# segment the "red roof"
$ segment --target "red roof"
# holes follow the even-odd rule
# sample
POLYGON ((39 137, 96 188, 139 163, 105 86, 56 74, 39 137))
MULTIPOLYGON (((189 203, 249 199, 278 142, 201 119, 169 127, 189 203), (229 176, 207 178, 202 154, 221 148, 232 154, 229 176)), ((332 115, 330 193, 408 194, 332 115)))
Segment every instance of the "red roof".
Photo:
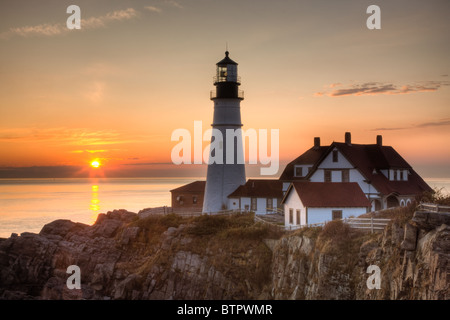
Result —
POLYGON ((175 192, 173 191, 180 192, 185 192, 200 193, 204 193, 206 181, 195 181, 193 182, 174 189, 170 190, 170 192, 175 192))
POLYGON ((286 193, 282 203, 284 203, 290 193, 294 190, 296 191, 305 207, 370 207, 370 202, 362 191, 358 184, 354 182, 348 183, 316 182, 293 182, 286 193))
POLYGON ((401 195, 415 195, 432 190, 428 185, 396 151, 393 147, 389 146, 369 145, 337 143, 336 142, 331 145, 337 147, 353 166, 358 169, 369 182, 381 193, 387 195, 393 193, 401 195), (397 181, 389 180, 384 174, 379 171, 383 169, 407 169, 410 173, 407 181, 397 181))
POLYGON ((322 157, 326 152, 329 148, 329 146, 321 146, 317 147, 313 147, 294 160, 289 163, 284 170, 279 179, 282 180, 286 180, 290 181, 295 180, 304 180, 306 177, 298 177, 294 176, 294 169, 295 165, 305 165, 310 164, 311 166, 317 163, 322 157))
POLYGON ((233 192, 227 197, 234 197, 232 198, 241 197, 250 197, 273 198, 283 198, 282 186, 283 182, 279 180, 271 179, 249 179, 245 185, 240 186, 233 192))
POLYGON ((428 185, 399 154, 393 147, 374 144, 350 144, 334 142, 329 146, 322 146, 310 149, 300 156, 288 164, 279 179, 286 181, 304 180, 308 180, 322 160, 336 147, 354 167, 359 170, 366 180, 372 184, 381 194, 388 195, 393 193, 400 195, 417 195, 427 191, 433 191, 428 185), (407 181, 393 181, 388 179, 380 170, 387 170, 389 169, 407 169, 409 173, 407 181), (313 168, 306 177, 294 177, 294 165, 313 164, 313 168))

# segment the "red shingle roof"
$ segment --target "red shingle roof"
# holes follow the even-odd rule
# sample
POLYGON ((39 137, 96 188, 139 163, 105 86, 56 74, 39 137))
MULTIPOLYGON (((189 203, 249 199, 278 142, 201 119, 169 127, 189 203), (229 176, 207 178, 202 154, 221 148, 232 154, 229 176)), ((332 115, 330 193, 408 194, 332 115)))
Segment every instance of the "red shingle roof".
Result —
POLYGON ((316 164, 319 159, 324 155, 329 148, 329 146, 321 146, 316 148, 314 147, 308 150, 300 156, 294 160, 289 163, 284 170, 279 179, 287 181, 286 180, 290 181, 295 180, 304 180, 306 177, 294 177, 294 169, 295 165, 305 165, 309 164, 312 165, 316 164))
POLYGON ((232 198, 241 197, 250 197, 273 198, 283 198, 282 186, 283 182, 279 180, 269 179, 249 179, 245 185, 240 186, 233 192, 227 197, 234 197, 232 198))
POLYGON ((303 180, 308 180, 322 160, 335 148, 339 150, 355 168, 359 170, 364 177, 381 193, 385 195, 393 194, 404 195, 417 195, 427 191, 433 191, 428 185, 397 152, 392 146, 383 146, 376 144, 350 144, 334 142, 329 146, 323 146, 316 148, 312 148, 288 164, 280 177, 280 180, 288 181, 303 180), (410 174, 407 181, 391 181, 379 171, 383 169, 408 169, 410 174), (302 164, 315 164, 310 173, 305 177, 294 177, 294 166, 302 164))
POLYGON ((370 203, 369 201, 357 183, 342 183, 320 182, 293 182, 289 188, 283 200, 283 204, 287 198, 289 193, 295 190, 299 196, 302 202, 305 207, 370 207, 370 203))
POLYGON ((387 195, 393 193, 401 195, 415 195, 432 190, 428 185, 396 151, 395 149, 390 146, 368 145, 364 145, 356 144, 348 145, 344 143, 338 143, 334 142, 331 147, 336 146, 342 153, 363 175, 380 193, 387 195), (379 171, 383 169, 408 169, 410 174, 407 181, 393 181, 388 179, 384 174, 379 171))

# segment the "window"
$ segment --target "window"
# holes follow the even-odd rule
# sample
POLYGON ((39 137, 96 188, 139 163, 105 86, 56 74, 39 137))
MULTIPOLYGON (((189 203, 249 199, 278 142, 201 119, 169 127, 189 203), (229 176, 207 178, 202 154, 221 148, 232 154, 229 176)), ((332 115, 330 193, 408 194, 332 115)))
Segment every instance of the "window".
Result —
POLYGON ((225 67, 223 66, 219 66, 217 72, 218 70, 218 80, 219 82, 223 82, 227 80, 226 78, 227 76, 227 69, 226 65, 225 67))
POLYGON ((300 209, 297 209, 296 212, 296 224, 299 225, 300 225, 300 209))
POLYGON ((324 170, 324 182, 331 182, 331 170, 324 170))
POLYGON ((293 224, 293 210, 291 207, 289 210, 289 224, 293 224))
POLYGON ((333 150, 332 155, 332 161, 334 162, 338 162, 338 152, 337 150, 333 150))
POLYGON ((399 177, 399 170, 396 170, 395 173, 395 180, 398 180, 396 181, 400 180, 399 177))
POLYGON ((296 166, 295 169, 295 177, 303 177, 303 168, 300 166, 296 166))
POLYGON ((403 170, 403 180, 406 181, 408 180, 408 170, 403 170))
POLYGON ((349 182, 349 171, 348 169, 344 169, 343 171, 342 169, 342 182, 349 182))
POLYGON ((192 200, 193 204, 197 204, 198 200, 198 198, 195 194, 192 198, 192 200))
POLYGON ((266 208, 269 209, 273 209, 273 199, 271 198, 267 198, 266 203, 266 208))
POLYGON ((257 209, 257 198, 251 198, 251 209, 252 211, 256 211, 257 209))
POLYGON ((342 210, 332 210, 332 220, 341 220, 342 218, 342 210))

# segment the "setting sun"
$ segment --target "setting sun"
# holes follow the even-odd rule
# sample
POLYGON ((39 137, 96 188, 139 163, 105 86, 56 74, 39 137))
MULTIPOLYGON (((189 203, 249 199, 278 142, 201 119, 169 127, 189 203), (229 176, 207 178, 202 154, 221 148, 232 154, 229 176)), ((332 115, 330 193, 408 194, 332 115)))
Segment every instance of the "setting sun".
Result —
POLYGON ((91 167, 95 168, 99 168, 101 164, 100 163, 98 160, 95 160, 90 163, 91 167))

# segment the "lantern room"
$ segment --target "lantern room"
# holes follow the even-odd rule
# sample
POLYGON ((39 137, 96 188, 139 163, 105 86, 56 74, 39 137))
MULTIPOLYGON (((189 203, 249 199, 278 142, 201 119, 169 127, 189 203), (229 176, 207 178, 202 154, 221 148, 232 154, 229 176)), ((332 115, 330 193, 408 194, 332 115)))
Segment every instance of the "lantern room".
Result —
POLYGON ((227 50, 225 53, 225 58, 217 63, 216 76, 214 76, 214 85, 216 86, 216 90, 211 91, 211 100, 222 98, 227 99, 238 99, 243 100, 243 91, 237 89, 240 84, 240 78, 237 72, 237 63, 230 58, 229 57, 229 53, 227 50))

